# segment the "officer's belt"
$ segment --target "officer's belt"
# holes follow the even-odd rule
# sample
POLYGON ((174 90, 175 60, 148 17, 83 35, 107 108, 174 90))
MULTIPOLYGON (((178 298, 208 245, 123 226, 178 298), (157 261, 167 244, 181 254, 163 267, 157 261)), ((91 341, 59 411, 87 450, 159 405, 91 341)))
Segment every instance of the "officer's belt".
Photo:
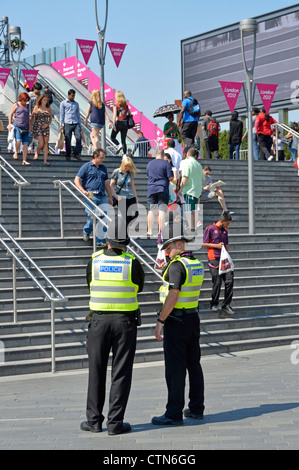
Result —
POLYGON ((174 308, 171 313, 171 316, 178 317, 182 316, 186 314, 186 315, 191 314, 198 313, 198 308, 194 308, 186 309, 185 308, 181 309, 174 308))
POLYGON ((92 311, 91 313, 96 316, 106 316, 110 315, 111 316, 120 314, 122 315, 126 315, 126 316, 131 318, 135 318, 135 313, 136 315, 137 310, 135 311, 92 311))

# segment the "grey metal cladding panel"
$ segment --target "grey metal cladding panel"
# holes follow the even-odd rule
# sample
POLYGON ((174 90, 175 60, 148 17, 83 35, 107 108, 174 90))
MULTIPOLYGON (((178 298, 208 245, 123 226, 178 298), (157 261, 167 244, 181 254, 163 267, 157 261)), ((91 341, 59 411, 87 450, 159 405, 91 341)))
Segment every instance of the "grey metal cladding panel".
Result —
MULTIPOLYGON (((200 36, 184 44, 182 58, 184 62, 183 74, 182 74, 184 89, 190 89, 195 97, 199 100, 202 109, 209 108, 216 112, 226 112, 228 106, 218 80, 236 81, 245 82, 241 49, 240 31, 237 24, 231 25, 231 29, 225 28, 200 36)), ((288 13, 282 11, 280 15, 261 21, 258 25, 256 58, 254 74, 254 83, 274 83, 278 85, 273 103, 278 102, 291 102, 291 96, 293 92, 292 82, 299 79, 299 17, 298 4, 296 12, 288 13)), ((246 35, 244 40, 246 62, 250 67, 252 56, 252 35, 246 35)), ((236 108, 243 108, 245 104, 244 94, 241 90, 237 103, 236 108)), ((255 103, 262 103, 257 89, 255 95, 255 103)))
MULTIPOLYGON (((211 49, 204 51, 199 51, 195 53, 189 54, 185 52, 185 71, 196 65, 203 65, 216 60, 229 58, 235 55, 241 55, 241 44, 239 43, 235 45, 232 43, 228 43, 224 45, 222 49, 217 48, 217 52, 215 52, 211 49), (193 54, 197 56, 196 58, 192 58, 193 54)), ((295 37, 293 32, 288 32, 280 35, 276 37, 275 44, 273 42, 273 37, 269 38, 265 40, 257 41, 257 56, 259 56, 261 51, 268 46, 273 49, 275 47, 279 47, 280 52, 281 51, 289 48, 294 39, 298 40, 298 30, 295 37)), ((252 42, 245 44, 245 50, 246 58, 249 51, 251 54, 252 42)))
MULTIPOLYGON (((279 76, 281 69, 287 71, 289 75, 288 80, 289 82, 292 75, 294 80, 296 73, 299 79, 298 68, 299 70, 299 44, 291 50, 284 51, 284 59, 277 64, 276 59, 276 53, 267 54, 267 61, 265 64, 265 56, 256 59, 256 64, 254 76, 255 81, 261 74, 266 76, 263 71, 266 67, 271 77, 271 82, 273 82, 275 76, 279 76)), ((221 60, 221 64, 212 64, 216 66, 206 71, 200 66, 194 68, 191 73, 185 75, 185 84, 198 81, 201 82, 217 77, 218 80, 224 80, 223 76, 227 76, 227 80, 231 80, 235 81, 244 80, 244 73, 242 67, 242 63, 239 59, 239 62, 227 64, 221 60)), ((269 76, 267 80, 269 83, 269 76)))

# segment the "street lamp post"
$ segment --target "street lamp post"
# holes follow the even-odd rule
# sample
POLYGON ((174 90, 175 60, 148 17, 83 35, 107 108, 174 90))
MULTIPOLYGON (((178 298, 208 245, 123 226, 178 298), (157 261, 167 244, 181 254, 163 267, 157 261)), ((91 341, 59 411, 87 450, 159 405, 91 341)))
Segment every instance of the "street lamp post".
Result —
MULTIPOLYGON (((100 47, 99 60, 101 68, 100 79, 100 87, 101 97, 104 104, 105 104, 105 100, 104 79, 105 54, 104 42, 107 23, 108 15, 108 0, 106 0, 105 18, 104 27, 101 29, 99 25, 97 10, 97 0, 95 0, 95 13, 97 26, 97 30, 99 38, 100 47)), ((102 147, 106 152, 106 129, 104 124, 102 131, 102 137, 103 141, 102 143, 102 147)))
POLYGON ((253 80, 253 76, 256 53, 256 43, 257 21, 254 19, 247 19, 242 21, 239 23, 239 27, 241 34, 241 42, 243 65, 246 79, 247 97, 247 106, 248 128, 248 208, 249 230, 249 234, 255 234, 254 203, 254 169, 253 146, 252 119, 252 100, 253 80), (247 67, 245 56, 244 39, 244 34, 247 33, 253 33, 253 53, 252 64, 250 68, 247 67))
POLYGON ((21 45, 21 28, 17 26, 9 26, 8 30, 8 34, 9 48, 12 60, 14 72, 14 76, 15 98, 16 103, 18 100, 18 91, 19 85, 18 81, 19 69, 19 65, 22 46, 21 45), (19 43, 17 60, 15 60, 14 55, 14 49, 16 49, 12 47, 12 36, 17 39, 18 39, 19 43))

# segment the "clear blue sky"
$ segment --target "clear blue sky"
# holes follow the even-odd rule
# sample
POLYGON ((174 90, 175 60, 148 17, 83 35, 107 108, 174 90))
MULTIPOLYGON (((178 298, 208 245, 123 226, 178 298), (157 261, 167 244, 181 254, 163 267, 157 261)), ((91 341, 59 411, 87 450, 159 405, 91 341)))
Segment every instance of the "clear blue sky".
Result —
MULTIPOLYGON (((114 88, 122 90, 132 104, 150 118, 158 107, 166 103, 173 103, 175 99, 181 99, 181 67, 180 40, 237 22, 241 20, 293 5, 291 1, 273 0, 269 1, 251 0, 247 2, 240 1, 158 0, 141 1, 137 0, 109 0, 108 23, 104 42, 113 42, 126 43, 127 45, 119 67, 116 67, 109 49, 107 49, 105 72, 105 81, 114 88)), ((22 37, 28 45, 22 56, 26 57, 41 51, 42 47, 46 48, 53 47, 78 38, 97 40, 94 0, 25 0, 1 0, 0 16, 8 16, 10 25, 19 25, 22 30, 22 37)), ((100 75, 100 70, 95 50, 88 65, 96 73, 100 75)), ((100 25, 104 23, 105 0, 97 0, 100 25)), ((165 121, 158 118, 155 122, 162 128, 165 121)))

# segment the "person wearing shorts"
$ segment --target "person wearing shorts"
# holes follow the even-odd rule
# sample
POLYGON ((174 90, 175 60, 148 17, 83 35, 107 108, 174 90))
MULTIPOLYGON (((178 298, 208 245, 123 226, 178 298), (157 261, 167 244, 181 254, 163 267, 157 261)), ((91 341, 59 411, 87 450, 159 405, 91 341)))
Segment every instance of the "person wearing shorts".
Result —
POLYGON ((27 160, 27 154, 29 142, 31 127, 28 103, 31 97, 25 92, 18 94, 18 100, 12 107, 9 116, 8 125, 9 123, 9 131, 14 127, 14 135, 16 143, 13 158, 17 160, 19 150, 22 143, 22 150, 23 158, 22 165, 31 165, 27 160))
POLYGON ((147 236, 153 236, 153 230, 155 211, 158 210, 158 217, 159 231, 161 231, 165 224, 166 214, 168 213, 169 191, 169 182, 173 180, 173 172, 170 163, 164 159, 164 150, 158 148, 155 159, 150 161, 147 166, 148 186, 147 200, 148 208, 148 216, 147 220, 148 224, 148 229, 147 236))
POLYGON ((107 120, 110 129, 112 126, 104 104, 101 99, 100 90, 94 89, 91 95, 91 99, 88 104, 86 116, 85 121, 85 126, 87 126, 88 120, 90 118, 90 124, 92 128, 92 132, 90 134, 92 145, 94 150, 100 148, 100 133, 101 129, 105 126, 105 117, 107 120))
POLYGON ((187 153, 187 157, 186 162, 182 167, 182 177, 181 184, 179 192, 179 196, 184 198, 184 210, 188 225, 191 231, 195 231, 197 224, 196 216, 198 207, 198 203, 200 195, 202 191, 202 184, 205 178, 201 164, 196 160, 198 153, 195 148, 190 148, 187 153))

